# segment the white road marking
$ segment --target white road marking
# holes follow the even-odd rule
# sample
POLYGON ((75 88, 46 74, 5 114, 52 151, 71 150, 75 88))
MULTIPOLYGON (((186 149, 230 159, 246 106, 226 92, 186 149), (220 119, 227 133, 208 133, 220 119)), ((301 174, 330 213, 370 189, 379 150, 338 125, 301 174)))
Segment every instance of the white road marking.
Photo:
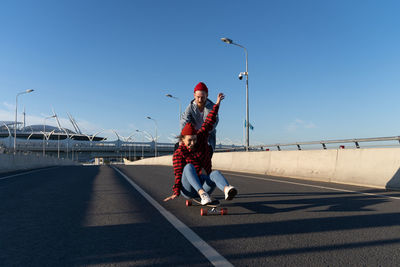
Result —
POLYGON ((380 194, 369 193, 357 191, 343 189, 328 187, 301 183, 295 182, 286 181, 275 179, 266 178, 254 176, 245 175, 239 174, 229 173, 229 175, 237 176, 240 177, 244 177, 253 179, 264 180, 278 183, 282 183, 298 185, 302 186, 311 187, 322 189, 325 189, 335 191, 345 192, 350 193, 354 193, 371 196, 376 196, 389 198, 393 199, 400 200, 400 197, 396 197, 380 194))
POLYGON ((3 177, 0 177, 0 180, 3 180, 18 176, 19 176, 32 173, 41 171, 46 170, 52 169, 53 168, 57 168, 55 167, 49 167, 51 168, 46 168, 34 170, 25 172, 12 175, 3 177))
POLYGON ((163 207, 139 186, 118 169, 113 166, 112 168, 118 172, 122 176, 151 204, 191 243, 215 266, 233 266, 230 262, 217 252, 214 248, 209 245, 187 226, 172 214, 163 207))

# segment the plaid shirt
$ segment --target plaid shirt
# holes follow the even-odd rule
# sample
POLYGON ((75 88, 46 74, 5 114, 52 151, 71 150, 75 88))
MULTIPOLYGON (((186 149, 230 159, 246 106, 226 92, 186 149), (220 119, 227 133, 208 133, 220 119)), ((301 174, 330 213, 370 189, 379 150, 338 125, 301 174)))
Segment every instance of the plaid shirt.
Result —
POLYGON ((213 129, 219 109, 219 105, 214 105, 212 110, 209 113, 205 121, 201 127, 197 132, 197 141, 193 150, 189 151, 185 145, 182 143, 174 153, 173 158, 173 163, 175 179, 175 183, 173 187, 174 195, 179 196, 182 185, 181 182, 183 170, 186 164, 190 163, 194 165, 197 175, 200 175, 202 169, 204 168, 208 175, 211 173, 211 160, 208 142, 209 131, 213 129))

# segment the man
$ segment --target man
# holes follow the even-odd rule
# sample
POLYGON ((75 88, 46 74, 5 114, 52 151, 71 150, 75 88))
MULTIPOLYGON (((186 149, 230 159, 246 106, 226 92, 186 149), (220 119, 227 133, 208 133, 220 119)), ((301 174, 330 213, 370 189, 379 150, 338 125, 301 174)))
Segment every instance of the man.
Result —
POLYGON ((215 104, 199 130, 195 129, 192 123, 187 123, 181 132, 179 138, 181 143, 178 148, 174 153, 173 158, 173 163, 175 178, 172 195, 163 200, 167 201, 175 199, 181 194, 188 199, 200 197, 202 206, 212 202, 210 195, 217 186, 225 194, 225 200, 232 200, 237 193, 237 189, 228 183, 224 176, 217 170, 212 171, 212 165, 209 151, 208 138, 210 132, 214 127, 221 102, 225 97, 223 93, 220 93, 215 104))
MULTIPOLYGON (((182 130, 187 123, 192 123, 196 130, 200 129, 205 120, 215 104, 212 101, 208 99, 208 88, 203 82, 199 82, 194 89, 194 98, 187 107, 182 116, 180 123, 182 130)), ((218 115, 215 122, 213 129, 209 133, 208 143, 210 147, 210 157, 215 150, 216 142, 216 127, 218 123, 218 115)))

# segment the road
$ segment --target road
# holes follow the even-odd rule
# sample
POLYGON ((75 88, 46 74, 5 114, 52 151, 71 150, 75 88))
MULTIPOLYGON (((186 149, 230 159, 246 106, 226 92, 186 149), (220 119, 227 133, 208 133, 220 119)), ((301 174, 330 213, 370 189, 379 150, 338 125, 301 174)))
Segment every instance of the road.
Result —
MULTIPOLYGON (((173 182, 172 168, 163 166, 127 166, 119 165, 114 167, 106 166, 77 166, 48 168, 24 172, 0 174, 0 266, 168 266, 210 266, 212 262, 230 263, 237 266, 397 266, 400 261, 400 216, 399 212, 400 193, 368 188, 242 173, 223 172, 229 182, 239 188, 239 195, 232 202, 222 202, 230 214, 223 216, 218 215, 201 217, 199 207, 186 207, 182 197, 166 203, 161 200, 170 195, 173 182), (213 258, 206 257, 207 251, 192 239, 184 236, 180 231, 193 231, 196 236, 218 255, 213 258), (124 176, 141 188, 138 192, 124 176), (168 221, 162 214, 171 217, 168 221), (143 196, 141 190, 149 194, 143 196)), ((215 198, 223 198, 222 192, 213 192, 215 198)))

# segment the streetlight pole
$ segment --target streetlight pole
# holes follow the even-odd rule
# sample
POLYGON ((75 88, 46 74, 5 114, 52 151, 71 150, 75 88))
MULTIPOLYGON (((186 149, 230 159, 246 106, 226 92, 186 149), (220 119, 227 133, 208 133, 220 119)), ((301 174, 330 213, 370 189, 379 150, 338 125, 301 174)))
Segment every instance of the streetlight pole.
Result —
POLYGON ((47 117, 44 118, 43 131, 43 156, 45 156, 45 139, 47 139, 46 134, 45 128, 46 124, 46 120, 52 118, 53 118, 56 116, 54 115, 47 117))
POLYGON ((144 144, 143 146, 144 140, 144 132, 139 130, 136 130, 136 132, 141 132, 142 134, 142 159, 144 159, 144 144))
MULTIPOLYGON (((70 137, 67 131, 63 128, 60 129, 63 131, 64 131, 67 137, 67 138, 63 140, 67 140, 66 149, 66 158, 69 159, 68 149, 69 141, 70 137)), ((64 142, 65 144, 65 141, 64 142)))
POLYGON ((155 128, 155 135, 154 139, 155 145, 155 157, 157 157, 157 132, 158 126, 156 120, 148 116, 149 117, 145 117, 148 119, 154 121, 156 127, 155 128))
MULTIPOLYGON (((132 141, 134 148, 134 160, 135 162, 136 154, 136 150, 135 139, 131 138, 137 133, 133 133, 127 138, 128 142, 129 140, 133 140, 132 141)), ((130 157, 131 159, 130 154, 131 156, 130 150, 131 152, 131 144, 129 144, 129 160, 131 160, 130 157)))
POLYGON ((248 54, 247 49, 243 46, 239 44, 233 42, 231 39, 227 38, 221 38, 222 41, 228 44, 232 44, 240 47, 244 49, 246 58, 246 71, 243 73, 242 71, 239 75, 239 79, 242 79, 242 75, 245 75, 246 77, 246 142, 245 147, 247 152, 249 149, 249 124, 250 126, 249 117, 249 99, 248 90, 249 92, 248 85, 248 54))
MULTIPOLYGON (((134 145, 134 139, 131 138, 136 134, 134 133, 133 132, 130 136, 126 137, 121 136, 123 139, 125 143, 125 147, 127 144, 128 148, 128 160, 131 160, 131 146, 132 146, 131 142, 132 140, 134 145)), ((136 151, 134 146, 134 158, 136 155, 136 151)), ((126 151, 125 152, 126 154, 126 151)))
POLYGON ((179 103, 179 126, 180 130, 182 130, 181 127, 180 121, 182 117, 181 106, 181 100, 179 98, 175 97, 170 94, 166 94, 166 97, 172 98, 178 101, 179 103))
POLYGON ((60 157, 60 133, 58 133, 58 160, 60 157))
POLYGON ((33 89, 29 89, 23 92, 18 93, 16 96, 16 100, 15 115, 14 133, 14 156, 16 153, 16 138, 17 122, 17 114, 18 100, 18 96, 23 94, 30 93, 34 91, 33 89))

